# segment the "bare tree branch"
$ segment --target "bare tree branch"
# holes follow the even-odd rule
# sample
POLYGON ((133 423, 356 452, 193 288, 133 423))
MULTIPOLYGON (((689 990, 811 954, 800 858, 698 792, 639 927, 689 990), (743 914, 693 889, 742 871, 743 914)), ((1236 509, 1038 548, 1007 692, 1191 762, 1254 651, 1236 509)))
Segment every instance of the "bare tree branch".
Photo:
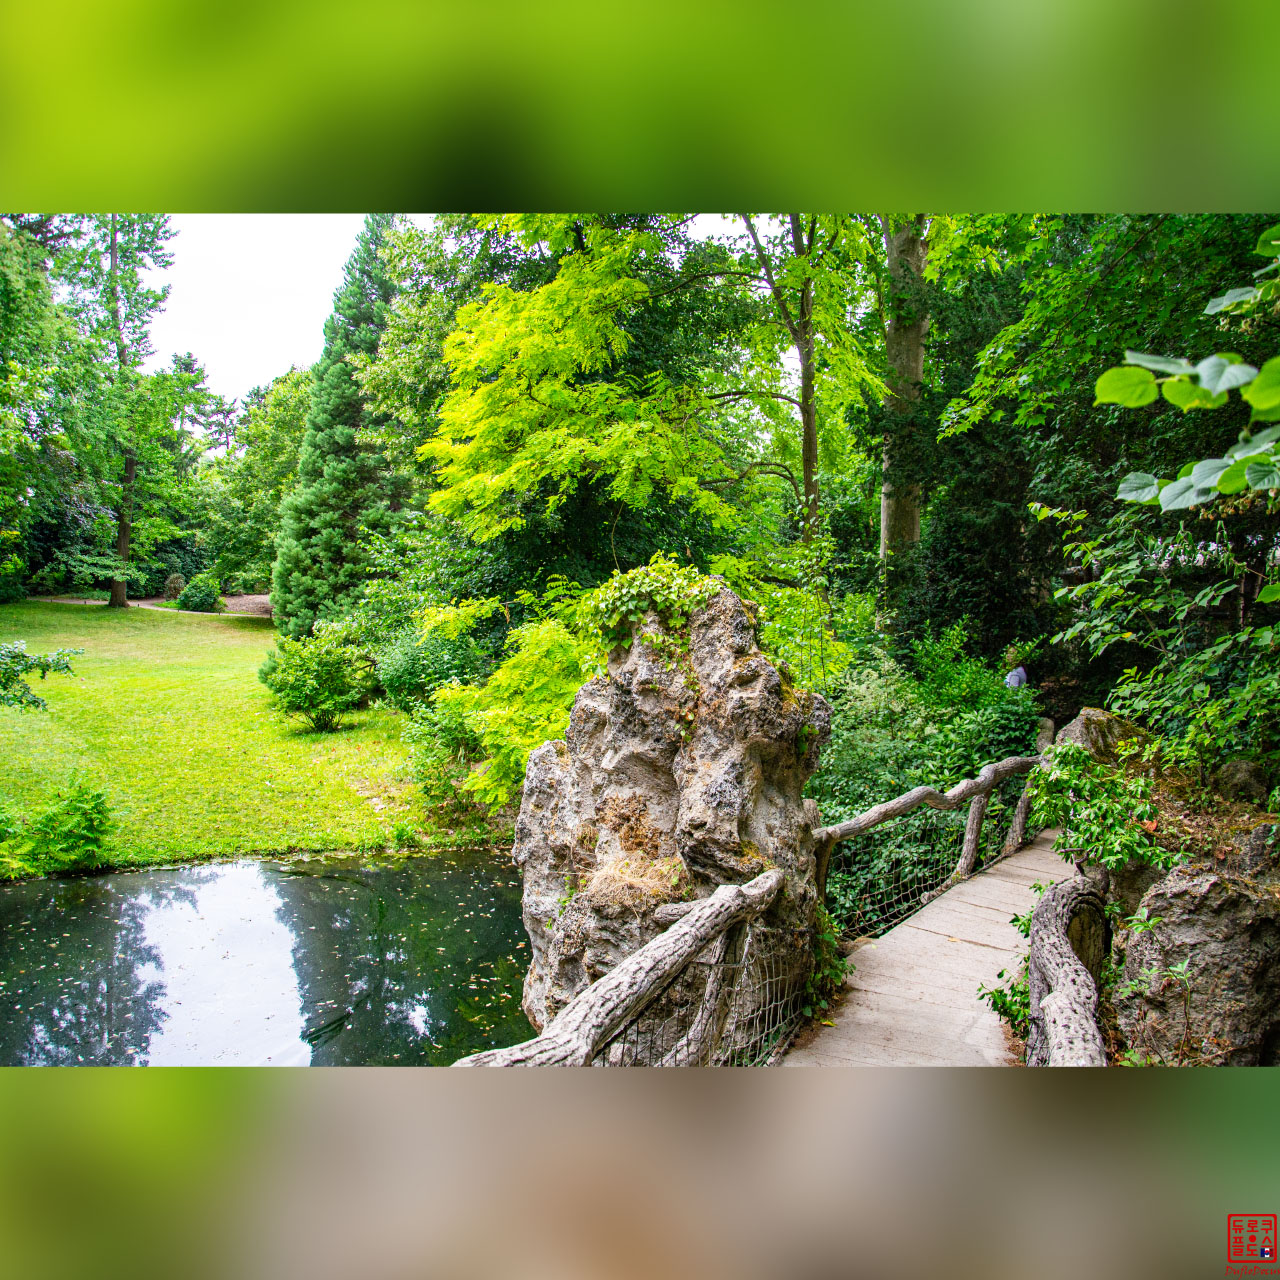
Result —
POLYGON ((793 341, 799 343, 799 334, 783 294, 775 279, 767 256, 757 234, 750 215, 743 214, 742 217, 754 246, 756 255, 785 326, 793 341))

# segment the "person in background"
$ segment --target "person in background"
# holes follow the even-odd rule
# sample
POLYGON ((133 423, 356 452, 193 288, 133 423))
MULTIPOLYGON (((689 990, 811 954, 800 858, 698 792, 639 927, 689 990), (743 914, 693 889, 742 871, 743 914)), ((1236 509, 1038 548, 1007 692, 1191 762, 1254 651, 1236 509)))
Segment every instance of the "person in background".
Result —
POLYGON ((1020 653, 1016 647, 1010 646, 1006 651, 1004 657, 1005 665, 1011 667, 1004 681, 1006 687, 1012 689, 1023 687, 1028 683, 1028 675, 1020 653))

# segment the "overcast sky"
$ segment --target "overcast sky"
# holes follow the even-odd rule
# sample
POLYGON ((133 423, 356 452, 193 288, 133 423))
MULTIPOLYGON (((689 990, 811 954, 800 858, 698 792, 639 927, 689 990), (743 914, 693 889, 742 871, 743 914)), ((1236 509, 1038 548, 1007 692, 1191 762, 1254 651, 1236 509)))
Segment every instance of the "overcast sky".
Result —
MULTIPOLYGON (((363 222, 364 214, 183 214, 171 216, 176 235, 169 243, 174 265, 153 277, 171 286, 169 300, 150 328, 155 354, 147 363, 148 371, 168 366, 172 355, 190 351, 206 371, 209 388, 225 397, 241 399, 255 386, 264 385, 293 366, 309 367, 322 354, 324 321, 332 310, 332 299, 363 222)), ((695 222, 701 235, 722 235, 727 225, 719 215, 700 215, 695 222)), ((410 215, 416 222, 430 215, 410 215)))
POLYGON ((153 322, 151 333, 156 354, 148 363, 149 370, 166 366, 173 354, 191 351, 207 371, 210 389, 228 398, 241 398, 256 385, 263 385, 295 364, 307 367, 321 355, 324 323, 332 308, 332 297, 363 221, 363 214, 203 214, 172 216, 177 235, 168 244, 175 258, 171 268, 159 276, 172 287, 165 309, 153 322))

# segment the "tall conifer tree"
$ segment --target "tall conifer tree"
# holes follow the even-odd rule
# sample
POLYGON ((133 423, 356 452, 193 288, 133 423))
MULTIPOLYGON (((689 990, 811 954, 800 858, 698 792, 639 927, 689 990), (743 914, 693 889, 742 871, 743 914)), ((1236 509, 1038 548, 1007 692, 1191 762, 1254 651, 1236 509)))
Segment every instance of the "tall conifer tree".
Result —
POLYGON ((297 487, 282 505, 280 533, 273 572, 272 603, 279 630, 292 637, 309 633, 317 621, 343 614, 367 576, 369 559, 363 545, 368 534, 389 531, 403 484, 392 476, 381 452, 361 436, 362 427, 372 425, 349 359, 353 353, 374 354, 395 289, 377 255, 392 216, 368 215, 334 300, 334 311, 325 324, 325 350, 315 368, 310 411, 300 453, 297 487))

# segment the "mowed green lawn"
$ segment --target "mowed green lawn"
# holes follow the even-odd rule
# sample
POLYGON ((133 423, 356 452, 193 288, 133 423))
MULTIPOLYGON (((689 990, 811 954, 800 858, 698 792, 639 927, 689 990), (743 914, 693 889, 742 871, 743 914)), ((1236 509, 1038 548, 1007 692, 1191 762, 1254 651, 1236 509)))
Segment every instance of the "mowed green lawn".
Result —
POLYGON ((387 843, 394 820, 425 821, 405 770, 406 752, 399 739, 403 718, 385 708, 353 713, 342 731, 319 735, 274 711, 255 672, 274 640, 271 623, 264 619, 28 601, 0 607, 0 641, 25 640, 31 653, 80 646, 73 677, 52 675, 32 687, 50 703, 48 713, 0 708, 0 802, 25 814, 49 801, 76 770, 105 788, 117 823, 108 848, 113 862, 126 865, 241 852, 344 849, 387 843))

